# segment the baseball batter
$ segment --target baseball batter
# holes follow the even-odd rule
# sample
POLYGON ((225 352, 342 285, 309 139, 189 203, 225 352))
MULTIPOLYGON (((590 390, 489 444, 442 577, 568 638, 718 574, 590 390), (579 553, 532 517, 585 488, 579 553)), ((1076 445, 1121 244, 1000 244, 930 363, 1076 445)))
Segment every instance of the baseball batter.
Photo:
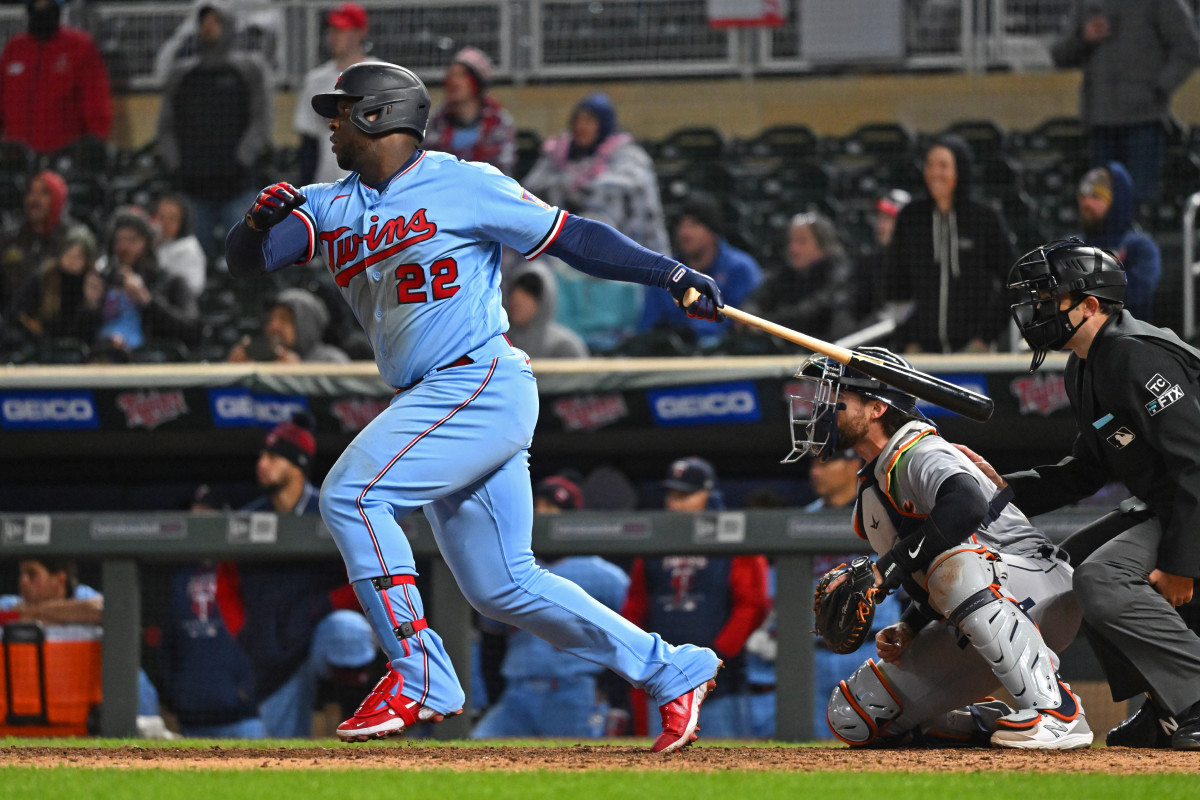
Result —
MULTIPOLYGON (((1071 749, 1089 746, 1093 738, 1079 700, 1059 678, 1057 651, 1072 641, 1082 616, 1071 592, 1072 571, 1065 557, 962 452, 946 442, 918 409, 914 398, 824 356, 814 356, 797 372, 802 388, 792 401, 794 459, 810 453, 821 459, 850 446, 864 459, 853 520, 855 532, 877 552, 876 587, 888 593, 903 585, 914 601, 899 621, 876 634, 876 649, 882 664, 869 659, 833 691, 826 710, 830 728, 843 741, 855 746, 897 744, 929 737, 1025 749, 1071 749), (1002 685, 1018 703, 1016 711, 998 702, 975 703, 1002 685)), ((889 363, 907 367, 905 360, 882 348, 859 349, 889 363)))
POLYGON ((284 183, 267 188, 226 239, 230 271, 240 277, 308 261, 321 250, 339 288, 372 342, 380 374, 397 391, 390 405, 355 438, 326 477, 320 496, 320 510, 341 551, 358 598, 390 660, 387 673, 337 735, 353 742, 398 734, 417 722, 460 713, 465 697, 438 635, 428 625, 416 587, 413 555, 398 520, 423 508, 444 558, 467 599, 480 613, 536 634, 561 649, 610 668, 657 698, 664 728, 653 751, 672 752, 696 739, 700 707, 721 663, 711 650, 688 645, 674 646, 626 621, 570 582, 537 566, 531 551, 532 497, 527 458, 539 405, 528 356, 508 344, 500 290, 501 243, 533 258, 548 252, 590 275, 666 288, 679 300, 692 287, 702 295, 687 313, 718 320, 722 303, 717 285, 704 275, 633 243, 612 229, 549 206, 492 167, 420 149, 431 102, 425 86, 410 70, 383 62, 362 62, 344 70, 332 91, 312 97, 313 109, 330 120, 332 151, 350 175, 337 183, 306 186, 301 192, 284 183))

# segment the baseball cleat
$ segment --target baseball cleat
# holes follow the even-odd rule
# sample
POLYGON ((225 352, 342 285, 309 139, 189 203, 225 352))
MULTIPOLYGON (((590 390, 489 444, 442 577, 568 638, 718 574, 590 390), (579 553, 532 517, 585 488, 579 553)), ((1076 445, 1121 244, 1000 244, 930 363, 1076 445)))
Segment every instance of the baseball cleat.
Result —
POLYGON ((1066 750, 1090 747, 1093 741, 1093 734, 1087 723, 1082 707, 1067 685, 1060 682, 1060 693, 1062 701, 1057 709, 1022 709, 1002 717, 996 721, 996 729, 990 740, 995 747, 1022 749, 1066 750))
POLYGON ((698 727, 700 708, 706 695, 716 687, 715 677, 660 707, 663 730, 656 739, 651 749, 652 753, 669 753, 677 751, 698 739, 698 727))
POLYGON ((462 709, 448 714, 442 714, 400 694, 404 679, 399 673, 389 668, 385 675, 361 704, 352 717, 339 725, 336 732, 339 739, 350 742, 360 742, 400 735, 417 722, 439 722, 450 716, 462 713, 462 709))

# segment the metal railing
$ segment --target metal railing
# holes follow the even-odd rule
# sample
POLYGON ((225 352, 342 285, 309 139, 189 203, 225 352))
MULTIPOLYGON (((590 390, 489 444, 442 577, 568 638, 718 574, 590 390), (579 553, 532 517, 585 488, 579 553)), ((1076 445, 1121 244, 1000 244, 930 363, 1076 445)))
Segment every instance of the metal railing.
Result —
POLYGON ((1197 276, 1200 275, 1200 265, 1195 258, 1196 234, 1195 224, 1197 212, 1200 208, 1200 191, 1188 196, 1183 212, 1183 231, 1182 282, 1183 304, 1182 338, 1186 341, 1192 342, 1197 333, 1195 285, 1197 276))

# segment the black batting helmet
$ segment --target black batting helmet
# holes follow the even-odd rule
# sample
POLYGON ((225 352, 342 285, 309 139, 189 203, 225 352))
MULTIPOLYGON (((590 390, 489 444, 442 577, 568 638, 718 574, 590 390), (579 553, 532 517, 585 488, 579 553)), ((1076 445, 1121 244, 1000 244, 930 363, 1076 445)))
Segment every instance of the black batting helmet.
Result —
POLYGON ((311 101, 313 109, 321 116, 332 119, 338 115, 337 105, 340 100, 355 100, 349 118, 357 128, 371 135, 401 130, 406 130, 416 135, 419 141, 423 140, 431 105, 430 95, 422 81, 411 70, 386 62, 360 62, 349 67, 340 74, 332 92, 314 95, 311 101), (372 113, 378 113, 378 117, 372 121, 366 118, 372 113))

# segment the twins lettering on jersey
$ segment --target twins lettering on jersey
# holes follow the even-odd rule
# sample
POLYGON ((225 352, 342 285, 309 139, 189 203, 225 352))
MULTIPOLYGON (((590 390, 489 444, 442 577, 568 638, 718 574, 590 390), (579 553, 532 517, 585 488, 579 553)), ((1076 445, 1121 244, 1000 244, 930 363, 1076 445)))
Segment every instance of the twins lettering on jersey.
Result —
MULTIPOLYGON (((378 217, 371 217, 372 225, 363 235, 346 226, 330 231, 319 232, 318 239, 326 248, 327 261, 339 287, 345 288, 353 278, 368 268, 384 261, 412 246, 431 239, 438 231, 436 224, 427 219, 427 210, 421 207, 406 219, 403 215, 381 222, 378 217)), ((454 284, 458 276, 457 264, 453 258, 442 258, 429 265, 414 264, 400 264, 395 271, 398 285, 397 302, 401 304, 443 299, 453 296, 460 288, 454 284), (426 290, 426 269, 429 273, 429 286, 426 290)))

